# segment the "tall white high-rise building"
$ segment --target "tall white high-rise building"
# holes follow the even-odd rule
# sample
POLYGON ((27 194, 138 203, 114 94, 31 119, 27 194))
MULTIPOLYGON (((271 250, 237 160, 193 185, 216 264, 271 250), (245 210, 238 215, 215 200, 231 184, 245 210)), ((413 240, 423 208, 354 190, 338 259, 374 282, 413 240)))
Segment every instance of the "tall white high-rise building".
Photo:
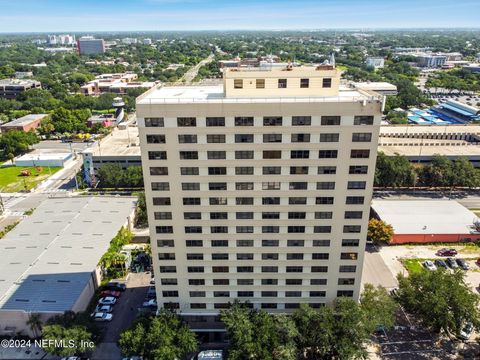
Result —
POLYGON ((96 39, 91 36, 84 36, 77 40, 77 46, 79 53, 79 54, 83 55, 84 54, 88 55, 93 54, 101 54, 105 52, 105 43, 103 39, 96 39))
POLYGON ((383 100, 380 94, 340 86, 340 71, 330 64, 316 67, 289 67, 264 70, 251 68, 225 69, 223 86, 167 86, 150 90, 136 101, 157 296, 160 305, 178 309, 195 331, 208 333, 223 328, 216 315, 236 299, 249 302, 250 306, 280 313, 294 311, 302 302, 318 308, 341 295, 358 299, 359 294, 383 100))

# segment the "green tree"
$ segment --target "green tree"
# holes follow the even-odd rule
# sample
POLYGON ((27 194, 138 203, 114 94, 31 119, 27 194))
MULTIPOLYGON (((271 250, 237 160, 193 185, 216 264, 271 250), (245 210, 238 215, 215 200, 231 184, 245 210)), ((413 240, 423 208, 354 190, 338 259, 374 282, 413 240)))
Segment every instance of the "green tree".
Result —
POLYGON ((427 165, 423 166, 420 170, 420 180, 423 185, 427 186, 436 187, 436 186, 443 187, 449 187, 454 183, 452 162, 445 156, 440 155, 436 154, 432 158, 431 162, 427 165))
POLYGON ((51 354, 59 356, 69 356, 87 353, 94 350, 93 348, 87 346, 86 344, 93 341, 92 339, 92 335, 86 327, 77 325, 67 327, 57 324, 52 325, 45 325, 43 328, 42 340, 51 340, 51 344, 46 342, 47 346, 42 349, 51 354), (61 340, 68 345, 64 347, 54 345, 55 340, 57 343, 61 340), (73 346, 68 346, 69 344, 75 345, 73 346))
POLYGON ((389 244, 392 239, 394 234, 394 230, 391 225, 384 222, 384 221, 373 218, 369 220, 367 238, 377 244, 385 244, 383 243, 389 244))
POLYGON ((380 325, 389 328, 393 328, 395 321, 395 315, 398 308, 398 305, 395 300, 391 297, 386 289, 382 286, 376 287, 368 283, 364 285, 364 287, 360 299, 361 308, 368 314, 367 320, 371 322, 369 328, 374 328, 380 325))
POLYGON ((197 347, 197 341, 194 334, 180 319, 176 313, 162 308, 157 316, 141 316, 131 327, 120 334, 119 342, 119 346, 123 354, 127 356, 140 355, 145 359, 166 360, 179 359, 192 352, 196 351, 197 347))
POLYGON ((27 324, 30 328, 35 338, 41 333, 42 329, 42 323, 40 314, 34 313, 29 315, 29 320, 28 318, 27 324))
POLYGON ((383 152, 379 152, 377 158, 374 185, 382 187, 401 187, 413 185, 415 178, 415 172, 411 164, 406 157, 398 154, 394 156, 386 156, 383 152))
POLYGON ((407 311, 422 321, 424 325, 438 333, 443 332, 450 336, 455 336, 462 329, 466 322, 472 322, 477 330, 480 329, 479 296, 471 291, 469 287, 464 280, 464 273, 460 270, 451 273, 442 269, 435 271, 425 271, 413 273, 406 277, 401 274, 398 275, 399 288, 398 291, 398 301, 407 311))
POLYGON ((39 139, 33 131, 26 132, 14 130, 10 130, 0 136, 0 150, 3 154, 3 156, 7 156, 10 153, 17 155, 27 152, 29 150, 29 146, 39 142, 39 139))
POLYGON ((125 178, 124 171, 120 165, 116 164, 105 164, 98 169, 98 177, 100 181, 100 186, 106 188, 116 188, 120 187, 125 184, 125 178))
POLYGON ((452 176, 453 178, 451 184, 454 187, 465 187, 472 188, 480 186, 480 171, 474 167, 472 163, 468 159, 464 157, 459 157, 453 162, 452 169, 452 176))
POLYGON ((145 192, 141 192, 138 196, 138 201, 136 205, 135 216, 135 226, 138 227, 147 227, 148 225, 148 220, 147 213, 145 196, 145 192))
POLYGON ((140 166, 130 166, 125 170, 124 179, 124 185, 128 187, 142 187, 144 186, 143 181, 143 176, 142 167, 140 166))

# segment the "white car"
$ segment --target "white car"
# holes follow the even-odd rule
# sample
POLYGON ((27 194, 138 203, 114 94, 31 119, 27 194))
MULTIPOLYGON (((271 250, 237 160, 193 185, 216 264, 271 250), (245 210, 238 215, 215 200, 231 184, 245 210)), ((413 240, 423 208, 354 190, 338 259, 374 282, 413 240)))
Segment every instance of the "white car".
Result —
POLYGON ((157 303, 156 299, 150 299, 150 300, 143 302, 142 306, 145 307, 157 307, 157 303))
POLYGON ((111 305, 102 305, 100 304, 96 306, 95 311, 95 312, 110 313, 113 311, 113 306, 111 305))
POLYGON ((437 270, 437 268, 434 263, 430 260, 427 260, 423 262, 423 266, 427 269, 433 271, 437 270))
POLYGON ((113 319, 113 315, 108 313, 96 312, 98 313, 94 313, 91 315, 93 320, 95 321, 99 321, 103 322, 106 321, 110 321, 113 319))
POLYGON ((458 338, 462 339, 463 340, 468 340, 471 336, 473 332, 474 328, 473 329, 473 324, 469 322, 467 322, 460 332, 458 336, 458 338))
POLYGON ((99 299, 98 304, 103 305, 114 305, 116 303, 117 299, 114 297, 104 297, 99 299))

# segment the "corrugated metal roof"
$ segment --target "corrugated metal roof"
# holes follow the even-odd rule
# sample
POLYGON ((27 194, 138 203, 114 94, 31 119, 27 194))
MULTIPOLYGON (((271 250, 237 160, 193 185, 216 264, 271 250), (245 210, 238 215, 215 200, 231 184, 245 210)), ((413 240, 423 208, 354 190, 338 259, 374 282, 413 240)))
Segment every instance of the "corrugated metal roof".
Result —
POLYGON ((46 312, 50 311, 61 312, 71 309, 86 286, 101 257, 107 250, 111 239, 115 236, 121 226, 125 224, 128 216, 132 213, 136 199, 132 197, 76 197, 72 198, 54 198, 45 200, 33 213, 19 224, 0 241, 0 310, 20 310, 36 312, 46 312))

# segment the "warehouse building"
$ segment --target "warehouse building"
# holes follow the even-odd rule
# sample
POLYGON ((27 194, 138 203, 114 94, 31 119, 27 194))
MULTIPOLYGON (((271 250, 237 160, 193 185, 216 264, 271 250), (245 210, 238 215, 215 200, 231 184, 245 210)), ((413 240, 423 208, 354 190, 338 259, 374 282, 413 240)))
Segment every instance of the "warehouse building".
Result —
POLYGON ((67 197, 46 199, 30 216, 26 218, 3 238, 0 243, 0 253, 2 257, 0 264, 0 335, 14 335, 18 333, 33 336, 27 322, 31 314, 39 314, 43 322, 49 318, 67 311, 81 312, 86 309, 100 281, 100 270, 97 263, 107 250, 110 242, 122 226, 129 225, 133 215, 136 199, 132 197, 67 197))

